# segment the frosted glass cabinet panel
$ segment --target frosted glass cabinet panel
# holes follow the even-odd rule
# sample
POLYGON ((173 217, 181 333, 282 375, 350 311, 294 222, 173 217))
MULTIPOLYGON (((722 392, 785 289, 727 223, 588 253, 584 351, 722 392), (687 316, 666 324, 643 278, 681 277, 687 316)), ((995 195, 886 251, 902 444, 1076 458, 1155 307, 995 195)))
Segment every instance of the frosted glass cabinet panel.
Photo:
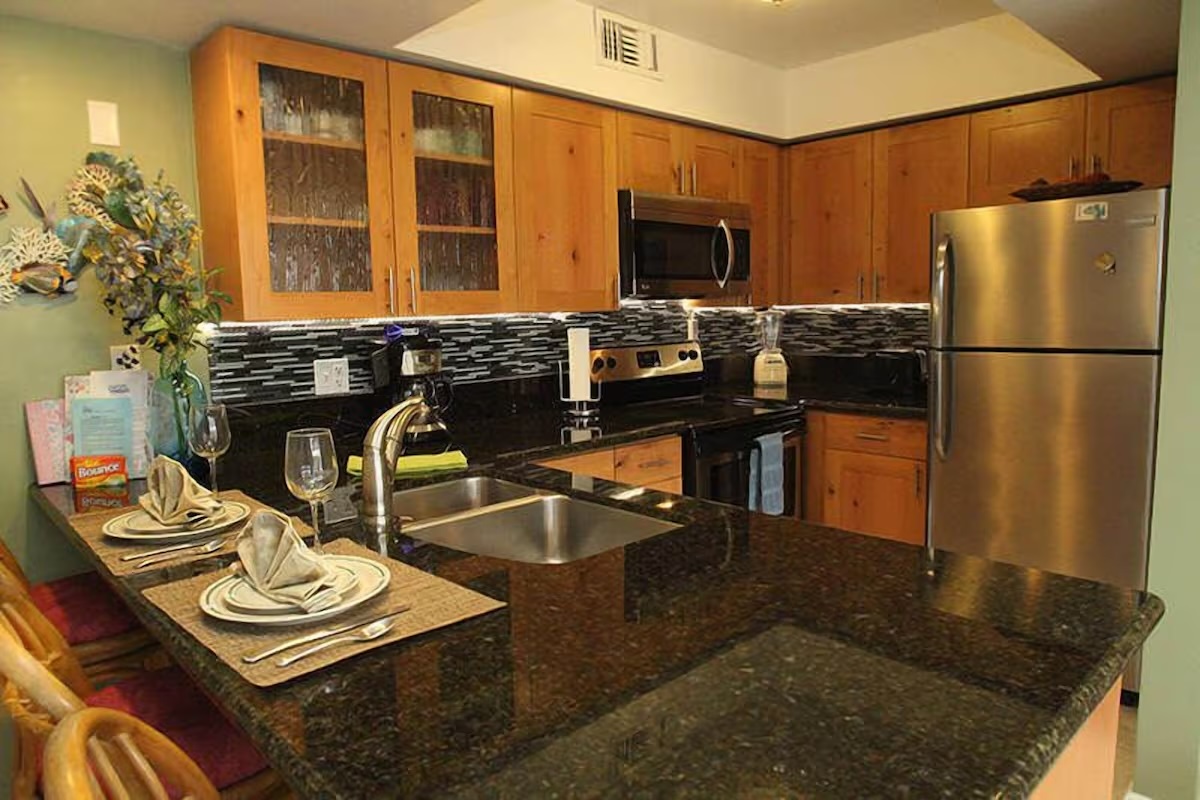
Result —
POLYGON ((229 28, 220 30, 192 53, 192 70, 206 263, 223 269, 217 280, 236 300, 227 318, 253 320, 379 316, 397 313, 398 289, 394 277, 395 258, 386 61, 229 28))
POLYGON ((390 64, 390 81, 399 279, 408 288, 400 290, 402 311, 427 314, 501 311, 515 309, 516 293, 512 208, 511 135, 511 89, 493 84, 401 64, 390 64))

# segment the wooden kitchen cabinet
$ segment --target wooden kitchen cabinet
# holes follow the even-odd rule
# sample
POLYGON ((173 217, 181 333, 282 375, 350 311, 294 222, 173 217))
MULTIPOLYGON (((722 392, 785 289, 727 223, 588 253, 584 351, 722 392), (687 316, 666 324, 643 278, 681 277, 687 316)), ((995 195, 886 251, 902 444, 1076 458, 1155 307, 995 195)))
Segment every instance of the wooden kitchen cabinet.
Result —
POLYGON ((599 106, 522 90, 514 90, 514 156, 520 307, 521 311, 597 311, 617 308, 618 297, 616 111, 599 106))
POLYGON ((391 119, 393 186, 396 212, 397 296, 394 302, 400 313, 463 314, 516 310, 518 294, 513 187, 512 91, 509 87, 419 67, 392 62, 388 68, 391 119))
POLYGON ((980 206, 1021 202, 1010 193, 1040 178, 1052 183, 1070 178, 1081 178, 1088 170, 1084 164, 1087 100, 1085 93, 1066 96, 994 109, 970 115, 970 164, 969 205, 980 206))
POLYGON ((727 134, 630 113, 619 113, 618 118, 619 166, 620 187, 655 193, 694 196, 728 201, 736 198, 739 188, 740 138, 727 134))
POLYGON ((872 141, 870 132, 792 146, 788 152, 789 275, 788 301, 807 303, 855 303, 865 300, 865 282, 871 261, 872 141))
POLYGON ((783 289, 783 233, 782 226, 784 199, 783 185, 782 150, 779 146, 752 140, 744 140, 742 144, 742 159, 740 196, 751 208, 751 266, 752 303, 757 306, 783 302, 785 293, 783 289))
POLYGON ((807 415, 805 454, 807 474, 805 488, 805 518, 836 527, 914 544, 923 544, 925 532, 927 425, 921 420, 813 411, 807 415))
POLYGON ((234 298, 225 319, 254 320, 380 316, 390 311, 394 235, 386 61, 380 59, 231 28, 221 28, 193 51, 191 61, 200 209, 204 221, 203 252, 206 263, 222 268, 215 284, 234 298))
POLYGON ((875 302, 927 302, 929 298, 930 252, 930 218, 933 213, 966 207, 968 199, 969 120, 965 115, 878 130, 873 135, 873 222, 871 232, 873 277, 868 293, 875 302))
POLYGON ((660 194, 684 194, 683 151, 680 126, 667 121, 628 113, 618 113, 619 169, 619 187, 660 194))
POLYGON ((1087 96, 1087 172, 1104 171, 1115 180, 1139 180, 1149 189, 1168 185, 1171 180, 1176 84, 1174 76, 1147 81, 1089 92, 1087 96))
POLYGON ((911 459, 837 450, 827 450, 825 461, 826 493, 824 522, 831 526, 914 544, 923 544, 925 525, 925 463, 911 459))
POLYGON ((682 489, 682 462, 681 439, 677 435, 653 439, 615 448, 602 448, 573 455, 535 462, 540 465, 578 474, 639 486, 656 488, 678 494, 682 489))

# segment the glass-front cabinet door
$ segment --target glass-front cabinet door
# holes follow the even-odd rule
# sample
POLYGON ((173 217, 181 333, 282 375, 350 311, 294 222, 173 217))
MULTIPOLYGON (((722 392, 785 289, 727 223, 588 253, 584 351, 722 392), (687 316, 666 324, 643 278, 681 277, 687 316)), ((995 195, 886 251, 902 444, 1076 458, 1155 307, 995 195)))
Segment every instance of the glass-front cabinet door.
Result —
POLYGON ((226 28, 197 49, 193 57, 198 155, 206 264, 224 270, 217 280, 236 300, 230 317, 254 320, 382 316, 398 312, 393 270, 394 256, 386 61, 378 59, 226 28))
POLYGON ((508 87, 395 63, 389 65, 399 307, 402 312, 426 314, 481 313, 515 310, 517 301, 512 165, 512 92, 508 87))

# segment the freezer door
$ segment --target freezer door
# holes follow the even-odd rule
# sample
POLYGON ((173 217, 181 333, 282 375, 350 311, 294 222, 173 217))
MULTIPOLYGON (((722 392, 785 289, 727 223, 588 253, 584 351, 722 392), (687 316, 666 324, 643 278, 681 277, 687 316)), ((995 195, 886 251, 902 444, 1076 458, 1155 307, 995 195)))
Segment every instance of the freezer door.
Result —
POLYGON ((928 535, 933 547, 1134 588, 1144 588, 1155 435, 1159 357, 1148 355, 938 352, 931 354, 931 408, 928 535))
POLYGON ((934 215, 932 229, 934 257, 931 304, 931 345, 935 348, 1110 350, 1160 350, 1166 189, 1132 193, 945 212, 934 215))

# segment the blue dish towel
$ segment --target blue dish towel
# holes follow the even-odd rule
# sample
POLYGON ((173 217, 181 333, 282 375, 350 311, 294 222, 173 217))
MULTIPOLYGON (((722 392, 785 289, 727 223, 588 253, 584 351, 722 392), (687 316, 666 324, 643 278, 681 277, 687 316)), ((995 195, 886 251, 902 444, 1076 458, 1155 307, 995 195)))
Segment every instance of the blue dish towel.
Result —
POLYGON ((783 433, 771 433, 756 438, 758 446, 751 452, 748 494, 748 505, 750 510, 778 516, 784 514, 784 501, 783 433))

